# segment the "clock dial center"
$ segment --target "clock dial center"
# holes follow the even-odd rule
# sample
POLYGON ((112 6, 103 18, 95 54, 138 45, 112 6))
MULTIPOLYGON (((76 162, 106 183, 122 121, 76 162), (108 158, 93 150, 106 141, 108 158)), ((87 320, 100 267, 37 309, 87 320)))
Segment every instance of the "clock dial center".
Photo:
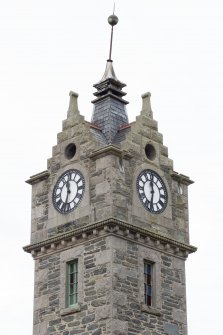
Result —
POLYGON ((63 202, 67 202, 68 203, 72 201, 76 197, 77 191, 77 186, 76 182, 72 181, 68 181, 63 187, 61 193, 61 198, 63 202))
POLYGON ((144 186, 144 191, 146 198, 150 201, 152 200, 153 203, 157 203, 159 200, 159 191, 157 185, 152 182, 148 181, 147 181, 144 186))

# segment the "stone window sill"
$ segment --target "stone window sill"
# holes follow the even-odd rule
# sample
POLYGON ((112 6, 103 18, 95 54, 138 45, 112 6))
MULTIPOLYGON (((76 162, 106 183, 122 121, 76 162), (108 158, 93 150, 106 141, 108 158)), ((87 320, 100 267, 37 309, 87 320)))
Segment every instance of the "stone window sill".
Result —
POLYGON ((161 316, 161 312, 155 308, 148 306, 144 304, 142 304, 141 307, 141 311, 143 312, 157 316, 161 316))
POLYGON ((71 314, 76 313, 81 311, 80 305, 78 304, 74 305, 76 306, 70 307, 69 307, 61 309, 61 313, 60 311, 61 316, 65 316, 71 314))

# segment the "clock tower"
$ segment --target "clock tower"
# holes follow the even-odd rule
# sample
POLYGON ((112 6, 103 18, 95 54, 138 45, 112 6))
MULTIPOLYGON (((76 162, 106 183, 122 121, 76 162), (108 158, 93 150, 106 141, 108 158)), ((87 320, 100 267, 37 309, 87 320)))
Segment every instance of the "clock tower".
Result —
MULTIPOLYGON (((25 251, 31 253, 35 263, 33 335, 163 335, 187 335, 185 272, 185 262, 189 254, 197 250, 189 242, 188 201, 188 186, 193 182, 186 176, 174 171, 173 162, 168 156, 168 149, 163 143, 163 137, 158 131, 157 121, 154 120, 150 102, 150 93, 142 94, 142 109, 135 122, 129 123, 123 89, 126 85, 116 77, 111 56, 112 39, 104 76, 95 86, 95 98, 92 102, 94 106, 91 122, 86 121, 79 112, 76 93, 70 91, 70 101, 66 119, 63 121, 62 130, 57 136, 57 143, 52 150, 52 155, 47 164, 47 170, 30 177, 27 181, 32 187, 32 216, 30 244, 24 247, 25 251)), ((119 20, 113 13, 109 18, 113 33, 113 27, 119 20)))

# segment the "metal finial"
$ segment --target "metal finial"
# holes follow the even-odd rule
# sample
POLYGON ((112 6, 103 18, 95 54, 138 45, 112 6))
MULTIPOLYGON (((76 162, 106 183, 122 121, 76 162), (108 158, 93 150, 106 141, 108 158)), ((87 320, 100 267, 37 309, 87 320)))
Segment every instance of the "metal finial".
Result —
POLYGON ((109 59, 107 60, 111 61, 112 48, 113 36, 113 28, 118 22, 118 18, 115 14, 114 16, 115 4, 114 2, 113 14, 108 17, 108 22, 111 26, 111 35, 110 44, 109 59))

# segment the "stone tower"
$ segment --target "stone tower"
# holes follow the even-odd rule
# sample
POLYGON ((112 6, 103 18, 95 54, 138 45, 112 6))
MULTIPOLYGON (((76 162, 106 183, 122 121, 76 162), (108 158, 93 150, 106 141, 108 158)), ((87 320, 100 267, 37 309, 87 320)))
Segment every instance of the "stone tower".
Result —
POLYGON ((47 170, 33 176, 27 181, 32 187, 32 208, 31 243, 23 249, 32 254, 35 262, 34 315, 33 335, 136 335, 187 335, 185 275, 185 261, 189 253, 197 250, 189 244, 188 209, 188 187, 192 182, 188 177, 173 170, 173 164, 153 116, 150 103, 150 92, 142 95, 142 110, 135 122, 129 123, 126 108, 127 101, 123 99, 125 84, 118 80, 115 74, 110 56, 104 74, 100 82, 94 85, 96 89, 93 114, 91 122, 87 122, 79 112, 76 93, 70 91, 70 101, 67 117, 63 122, 62 132, 57 135, 57 144, 53 147, 52 156, 48 161, 47 170))

